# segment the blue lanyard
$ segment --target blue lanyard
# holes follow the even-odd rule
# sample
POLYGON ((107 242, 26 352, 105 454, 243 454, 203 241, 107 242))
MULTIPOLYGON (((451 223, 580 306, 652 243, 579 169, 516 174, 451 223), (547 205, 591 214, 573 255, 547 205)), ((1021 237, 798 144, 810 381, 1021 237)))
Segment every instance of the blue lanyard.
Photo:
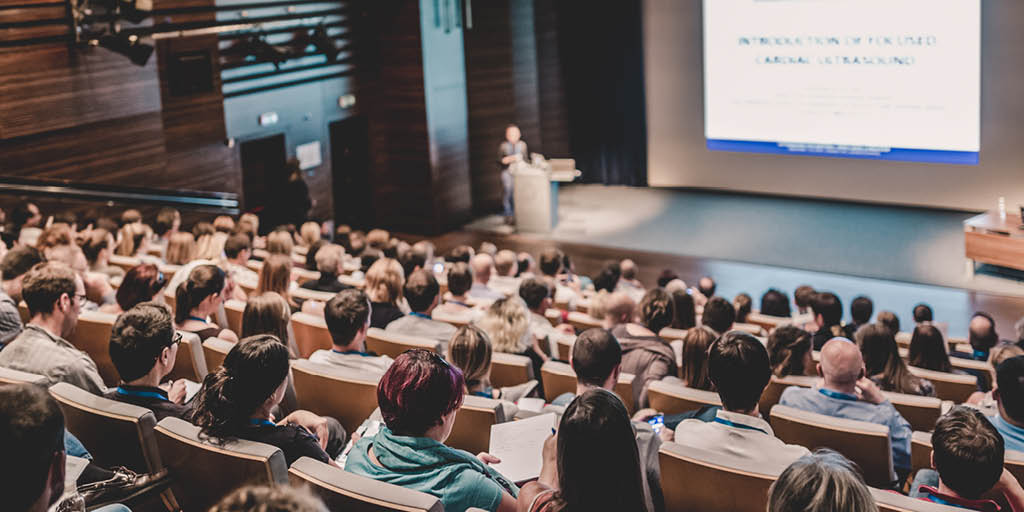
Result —
POLYGON ((974 350, 973 353, 974 359, 980 361, 984 361, 988 359, 989 353, 985 351, 974 350))
POLYGON ((188 316, 187 319, 194 320, 204 323, 208 323, 206 319, 197 317, 195 316, 188 316))
POLYGON ((859 401, 858 397, 851 395, 823 388, 819 388, 820 393, 831 398, 848 401, 859 401))
POLYGON ((716 417, 713 421, 724 425, 736 428, 752 430, 758 431, 763 433, 767 435, 768 433, 762 429, 753 426, 736 423, 719 417, 716 417))
POLYGON ((431 316, 423 313, 415 312, 410 312, 409 315, 417 317, 426 319, 431 320, 432 318, 431 316))
POLYGON ((448 303, 459 305, 467 308, 471 308, 471 306, 470 305, 460 301, 450 300, 449 299, 448 303))
POLYGON ((152 391, 127 390, 122 387, 118 387, 116 391, 120 395, 140 397, 153 398, 158 399, 164 401, 170 401, 167 397, 160 393, 152 391))
POLYGON ((268 420, 264 419, 251 418, 249 421, 250 424, 260 426, 272 426, 272 427, 276 426, 274 423, 268 420))
POLYGON ((344 351, 340 351, 332 348, 331 351, 338 354, 345 355, 357 355, 365 357, 375 357, 377 354, 367 352, 363 352, 355 350, 344 351))

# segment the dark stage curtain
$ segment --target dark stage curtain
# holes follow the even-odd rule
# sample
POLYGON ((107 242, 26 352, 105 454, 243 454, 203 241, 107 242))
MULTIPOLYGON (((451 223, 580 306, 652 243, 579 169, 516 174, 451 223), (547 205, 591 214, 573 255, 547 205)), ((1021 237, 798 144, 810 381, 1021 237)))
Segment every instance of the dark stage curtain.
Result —
POLYGON ((595 2, 591 0, 556 0, 559 31, 559 44, 568 116, 570 150, 583 174, 584 182, 639 186, 646 185, 647 167, 646 126, 642 34, 642 1, 595 2))

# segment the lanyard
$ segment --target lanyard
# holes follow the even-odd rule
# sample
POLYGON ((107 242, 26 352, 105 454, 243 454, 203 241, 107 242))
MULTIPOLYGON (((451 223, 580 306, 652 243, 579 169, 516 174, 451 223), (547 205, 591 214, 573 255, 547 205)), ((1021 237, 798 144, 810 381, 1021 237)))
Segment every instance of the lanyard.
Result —
POLYGON ((268 420, 264 419, 251 418, 249 421, 250 424, 260 426, 276 426, 274 423, 268 420))
POLYGON ((367 352, 363 352, 355 350, 344 351, 340 351, 332 348, 331 351, 338 354, 345 355, 357 355, 365 357, 375 357, 375 354, 367 352))
POLYGON ((429 315, 423 313, 417 312, 410 312, 409 315, 430 320, 433 318, 429 315))
POLYGON ((158 399, 164 401, 170 401, 167 397, 160 393, 152 391, 132 390, 127 390, 122 387, 118 387, 116 391, 120 395, 140 397, 151 398, 158 399))
POLYGON ((760 428, 748 425, 741 424, 737 423, 724 419, 720 417, 716 417, 713 421, 724 425, 736 428, 752 430, 758 431, 763 433, 767 435, 767 432, 760 428))
POLYGON ((449 299, 448 303, 459 305, 467 308, 471 308, 471 306, 470 305, 460 301, 450 300, 449 299))
POLYGON ((188 316, 187 319, 194 320, 201 322, 205 324, 208 323, 206 319, 197 317, 195 316, 188 316))
POLYGON ((823 388, 819 388, 820 393, 831 398, 848 401, 859 401, 858 397, 851 395, 823 388))

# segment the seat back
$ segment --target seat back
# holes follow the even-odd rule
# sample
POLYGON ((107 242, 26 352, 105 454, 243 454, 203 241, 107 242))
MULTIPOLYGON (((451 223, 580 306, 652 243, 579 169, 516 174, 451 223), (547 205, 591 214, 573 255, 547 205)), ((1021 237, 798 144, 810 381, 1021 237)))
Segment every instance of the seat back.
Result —
POLYGON ((494 352, 492 356, 491 374, 490 379, 492 385, 497 388, 508 386, 512 386, 524 383, 534 378, 532 362, 529 357, 513 354, 494 352))
POLYGON ((792 376, 778 377, 772 376, 768 384, 763 391, 759 404, 759 411, 764 418, 769 418, 772 407, 779 403, 781 396, 785 389, 791 386, 808 387, 813 387, 819 379, 817 377, 805 376, 797 376, 792 376))
POLYGON ((575 337, 558 337, 556 341, 558 353, 557 357, 563 361, 570 361, 572 349, 575 342, 575 337))
POLYGON ((490 432, 492 425, 506 421, 499 399, 495 400, 471 395, 466 395, 458 413, 451 433, 446 443, 449 446, 475 454, 489 450, 490 432))
POLYGON ((443 507, 439 499, 431 495, 357 475, 308 457, 302 457, 293 463, 289 470, 289 477, 292 484, 297 486, 308 485, 324 502, 329 510, 343 510, 349 512, 443 512, 443 507))
POLYGON ((301 312, 297 312, 292 315, 291 322, 295 337, 295 342, 299 352, 299 357, 303 358, 307 358, 313 353, 320 349, 329 350, 332 346, 332 339, 326 325, 324 318, 301 312))
POLYGON ((130 270, 132 268, 141 264, 141 259, 134 257, 111 254, 108 258, 108 263, 120 267, 126 271, 130 270))
POLYGON ((603 320, 589 316, 589 314, 579 311, 573 311, 568 313, 567 318, 567 322, 575 328, 579 332, 592 328, 599 328, 603 326, 603 320))
POLYGON ((965 375, 933 371, 911 366, 908 368, 916 376, 930 380, 934 385, 936 396, 943 400, 950 400, 956 403, 964 403, 977 389, 977 377, 973 375, 965 375))
POLYGON ((390 333, 378 328, 371 328, 367 330, 366 343, 367 350, 382 355, 386 355, 394 359, 407 350, 416 349, 423 349, 438 352, 439 344, 436 340, 403 334, 390 333))
POLYGON ((97 464, 104 467, 124 466, 136 472, 148 473, 157 471, 163 467, 154 432, 156 422, 154 414, 149 409, 100 397, 68 383, 60 382, 51 387, 50 392, 63 412, 67 429, 80 439, 89 450, 97 464))
POLYGON ((242 330, 242 321, 246 303, 243 301, 235 299, 231 299, 224 302, 224 308, 228 324, 228 328, 241 336, 242 330))
MULTIPOLYGON (((992 367, 988 361, 978 361, 971 359, 949 356, 952 368, 962 370, 976 376, 980 379, 979 383, 986 389, 991 389, 992 385, 992 367)), ((966 348, 970 349, 969 344, 966 348)))
POLYGON ((165 465, 171 473, 171 490, 182 510, 206 510, 216 503, 226 494, 244 485, 271 485, 288 483, 287 467, 283 453, 276 447, 266 444, 243 440, 234 440, 221 444, 216 444, 211 440, 200 437, 200 428, 178 418, 168 417, 160 421, 156 427, 157 443, 165 465))
POLYGON ((881 490, 873 487, 869 489, 878 507, 879 512, 954 512, 963 511, 964 509, 913 498, 898 493, 881 490))
POLYGON ((648 388, 648 396, 650 407, 657 411, 667 414, 675 414, 699 409, 705 405, 721 406, 721 400, 717 393, 692 388, 664 381, 653 381, 648 388))
POLYGON ((182 336, 182 340, 177 353, 174 367, 169 377, 173 379, 178 379, 182 378, 202 383, 208 371, 208 367, 202 346, 201 340, 197 334, 183 331, 178 331, 182 336))
POLYGON ((0 384, 32 384, 42 386, 46 386, 49 382, 46 376, 0 367, 0 384))
POLYGON ((224 360, 231 349, 236 345, 232 342, 215 337, 211 337, 203 341, 202 345, 202 349, 209 371, 214 372, 223 365, 224 360))
POLYGON ((687 447, 674 443, 661 444, 659 455, 662 488, 665 502, 665 510, 673 512, 763 512, 766 506, 768 489, 778 474, 765 474, 758 461, 738 459, 699 449, 687 447))
POLYGON ((293 381, 299 407, 321 415, 334 417, 344 426, 347 432, 354 432, 359 426, 377 407, 377 386, 381 375, 344 369, 333 365, 319 364, 300 359, 292 362, 293 381))
POLYGON ((747 323, 759 326, 768 332, 782 325, 792 324, 793 322, 792 317, 780 317, 762 314, 756 310, 747 315, 747 323))
POLYGON ((895 480, 888 427, 873 423, 832 417, 805 411, 782 405, 775 405, 770 415, 772 427, 777 437, 787 443, 802 445, 812 450, 821 447, 832 448, 859 465, 869 485, 885 488, 889 488, 895 480))
POLYGON ((930 431, 934 428, 935 423, 941 414, 942 400, 938 398, 888 392, 883 392, 904 419, 909 422, 913 430, 930 431))
POLYGON ((292 274, 298 284, 301 285, 310 281, 318 281, 321 275, 319 271, 312 270, 308 270, 304 268, 293 268, 292 274))
POLYGON ((111 360, 109 353, 109 342, 113 326, 118 315, 96 311, 82 311, 78 318, 77 326, 72 334, 68 337, 68 341, 81 350, 87 353, 96 364, 99 373, 108 387, 116 386, 121 378, 111 360))
POLYGON ((471 313, 454 313, 435 310, 431 316, 433 320, 448 323, 458 328, 470 324, 473 318, 471 313))
MULTIPOLYGON (((545 394, 549 401, 564 393, 576 393, 576 374, 569 364, 549 360, 541 367, 541 378, 545 394)), ((633 399, 632 384, 635 377, 633 374, 621 373, 613 391, 623 402, 630 414, 636 411, 633 399)))
POLYGON ((331 292, 327 292, 302 288, 296 288, 291 291, 291 297, 303 300, 313 300, 325 303, 332 299, 336 294, 331 292))

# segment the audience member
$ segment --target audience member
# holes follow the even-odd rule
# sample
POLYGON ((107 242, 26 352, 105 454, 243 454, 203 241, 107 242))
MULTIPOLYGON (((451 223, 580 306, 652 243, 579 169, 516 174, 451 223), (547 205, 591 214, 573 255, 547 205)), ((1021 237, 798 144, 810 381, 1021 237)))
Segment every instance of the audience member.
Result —
POLYGON ((196 241, 192 233, 181 231, 170 235, 166 250, 165 259, 166 263, 170 265, 183 265, 187 264, 194 259, 197 253, 196 241))
POLYGON ((475 252, 471 246, 465 245, 459 245, 450 250, 445 260, 449 262, 454 263, 460 262, 469 264, 471 259, 475 254, 475 252))
POLYGON ((561 419, 557 433, 545 442, 542 456, 543 463, 539 481, 527 485, 520 495, 520 503, 527 505, 528 512, 613 510, 635 512, 645 512, 652 510, 646 497, 639 454, 634 440, 634 433, 625 407, 615 395, 603 389, 592 389, 582 394, 569 405, 561 419))
POLYGON ((308 248, 321 239, 321 232, 320 225, 313 221, 307 221, 301 225, 299 233, 300 246, 308 248))
POLYGON ((224 271, 213 265, 201 265, 194 268, 189 274, 187 279, 177 288, 175 300, 175 325, 177 329, 197 334, 202 339, 217 337, 232 342, 238 342, 237 334, 230 330, 222 328, 209 321, 209 317, 215 314, 222 305, 224 298, 227 294, 227 283, 224 271))
POLYGON ((895 313, 885 310, 887 311, 880 311, 877 316, 876 319, 879 324, 884 325, 895 337, 900 331, 900 322, 898 317, 895 313))
POLYGON ((359 439, 349 453, 345 468, 349 472, 430 494, 440 499, 445 510, 464 510, 471 507, 500 512, 512 512, 516 510, 517 487, 487 465, 499 460, 484 452, 475 457, 467 452, 447 447, 443 444, 450 434, 465 393, 463 373, 435 353, 423 350, 410 350, 398 356, 379 383, 377 394, 380 411, 384 421, 377 434, 359 439))
POLYGON ((621 270, 618 261, 610 260, 605 262, 599 272, 592 279, 595 291, 607 291, 609 294, 615 292, 621 277, 621 270))
POLYGON ((23 280, 25 276, 34 266, 42 261, 42 256, 35 248, 24 246, 18 246, 8 251, 0 261, 0 301, 0 350, 22 332, 22 323, 17 304, 22 300, 23 280))
POLYGON ((548 357, 532 334, 530 327, 530 313, 522 299, 516 296, 499 299, 490 305, 480 319, 475 323, 490 337, 493 351, 528 356, 533 364, 534 375, 540 375, 540 368, 548 357))
POLYGON ((809 455, 802 457, 790 465, 769 488, 767 512, 876 512, 878 508, 872 495, 855 464, 836 452, 822 448, 809 455))
POLYGON ((69 225, 62 223, 56 223, 42 230, 34 246, 39 250, 45 254, 51 248, 64 245, 73 245, 75 237, 71 230, 69 225))
POLYGON ((307 289, 335 293, 351 287, 340 282, 338 278, 344 271, 343 267, 344 261, 344 250, 340 245, 328 244, 323 246, 317 251, 315 256, 317 269, 320 274, 319 278, 302 284, 301 287, 307 289))
POLYGON ((753 461, 765 467, 776 466, 779 471, 797 459, 809 453, 807 449, 801 446, 787 444, 776 438, 769 424, 761 418, 758 402, 772 375, 768 354, 761 342, 749 334, 739 331, 729 331, 712 344, 708 356, 708 372, 723 404, 710 423, 697 419, 687 419, 677 426, 674 433, 674 441, 685 446, 714 451, 733 457, 753 461))
POLYGON ((674 270, 670 269, 664 269, 659 275, 656 281, 657 286, 662 288, 666 288, 669 282, 678 280, 681 281, 680 277, 674 270))
POLYGON ((850 310, 852 322, 843 327, 844 336, 852 340, 855 334, 860 327, 869 323, 873 312, 873 303, 870 298, 863 296, 858 296, 851 301, 850 310))
POLYGON ((328 509, 323 502, 306 488, 283 485, 263 486, 244 486, 228 494, 209 510, 209 512, 328 512, 328 509))
POLYGON ((783 392, 780 401, 782 405, 830 416, 880 424, 888 427, 894 467, 899 475, 904 475, 910 470, 910 439, 912 431, 909 424, 873 382, 866 377, 863 359, 857 345, 844 338, 834 338, 825 344, 821 352, 818 373, 824 380, 822 387, 814 389, 791 386, 783 392))
POLYGON ((548 281, 537 278, 529 278, 522 281, 518 290, 518 296, 522 298, 530 312, 530 331, 541 347, 547 350, 547 354, 554 357, 558 355, 557 341, 561 339, 567 340, 571 339, 574 332, 572 326, 565 324, 560 324, 561 330, 552 325, 545 315, 546 311, 552 306, 551 295, 551 286, 548 281))
POLYGON ((269 254, 279 254, 290 257, 294 248, 294 242, 291 234, 287 230, 277 229, 268 234, 266 242, 266 249, 269 254))
POLYGON ((240 337, 245 338, 263 334, 273 335, 288 347, 292 358, 298 358, 299 352, 295 341, 289 334, 291 330, 290 320, 291 316, 290 307, 285 299, 275 292, 267 292, 249 298, 243 311, 240 337))
POLYGON ((696 326, 696 320, 695 305, 692 295, 689 294, 685 288, 685 283, 682 288, 669 291, 672 298, 674 315, 671 327, 675 329, 686 330, 696 326))
POLYGON ((444 303, 438 306, 435 311, 451 314, 459 315, 464 314, 471 314, 473 309, 469 302, 467 294, 472 284, 472 274, 468 264, 460 262, 449 265, 446 276, 448 291, 448 295, 444 303))
POLYGON ((88 267, 90 271, 106 275, 111 278, 125 276, 125 270, 121 267, 109 264, 109 258, 112 253, 112 249, 114 246, 114 236, 109 232, 102 229, 93 229, 82 241, 80 245, 88 263, 88 267))
POLYGON ((296 312, 301 309, 291 295, 291 287, 297 287, 292 279, 293 262, 290 257, 279 254, 271 254, 265 261, 258 274, 257 286, 254 294, 259 295, 269 292, 277 293, 288 302, 291 312, 296 312))
POLYGON ((261 335, 243 339, 230 350, 221 367, 207 375, 197 396, 192 422, 201 428, 203 435, 213 438, 214 442, 224 442, 235 437, 268 444, 280 448, 288 465, 304 455, 325 463, 332 463, 345 446, 346 434, 342 426, 335 419, 319 416, 304 410, 295 411, 275 423, 274 411, 284 398, 289 378, 289 356, 287 347, 272 335, 261 335))
POLYGON ((741 293, 734 297, 733 301, 733 305, 735 309, 735 323, 747 323, 747 316, 752 312, 752 299, 749 294, 741 293))
POLYGON ((494 272, 487 284, 488 287, 506 296, 515 295, 518 289, 520 281, 515 275, 518 269, 517 256, 515 252, 508 250, 502 250, 497 252, 494 258, 494 272))
POLYGON ((949 373, 954 372, 947 353, 946 343, 940 331, 931 324, 919 324, 915 329, 909 346, 908 361, 911 366, 936 371, 949 373))
POLYGON ((11 242, 18 242, 22 245, 33 246, 41 231, 39 227, 42 223, 42 215, 37 205, 30 202, 22 202, 17 204, 10 214, 10 222, 5 228, 5 232, 11 242))
POLYGON ((496 254, 498 250, 496 245, 494 243, 487 241, 481 242, 478 250, 477 251, 478 254, 487 254, 493 258, 496 254))
POLYGON ((154 301, 163 303, 164 299, 162 292, 167 283, 165 276, 154 264, 140 264, 130 269, 124 277, 115 294, 116 303, 101 306, 101 311, 117 314, 130 310, 136 305, 143 302, 154 301))
POLYGON ((122 212, 120 219, 120 224, 122 227, 126 225, 135 224, 142 224, 142 216, 140 211, 136 209, 127 209, 122 212))
POLYGON ((502 293, 490 288, 488 284, 491 279, 493 263, 492 257, 485 253, 479 253, 471 258, 470 266, 473 274, 473 283, 467 295, 475 299, 488 300, 496 300, 505 296, 502 293))
POLYGON ((394 361, 388 356, 381 356, 366 350, 365 343, 366 333, 370 326, 371 307, 369 299, 365 293, 357 289, 347 289, 336 294, 325 306, 324 314, 327 327, 332 339, 332 350, 318 350, 309 357, 310 361, 318 363, 335 365, 347 369, 382 374, 394 361))
POLYGON ((992 391, 992 396, 996 403, 998 414, 991 418, 992 423, 998 432, 1002 435, 1006 449, 1018 451, 1024 451, 1024 356, 1018 356, 1004 360, 996 366, 996 386, 992 391))
POLYGON ((162 380, 173 371, 182 334, 174 332, 171 316, 165 305, 152 302, 143 302, 129 309, 119 316, 113 327, 109 344, 110 357, 122 381, 120 386, 106 393, 106 398, 143 407, 153 411, 157 421, 170 416, 189 420, 192 407, 184 405, 186 394, 185 381, 181 379, 171 382, 168 389, 160 387, 162 380))
POLYGON ((815 323, 815 315, 811 307, 814 299, 817 293, 815 289, 807 285, 801 285, 794 290, 794 302, 796 309, 793 313, 793 323, 798 326, 805 328, 809 328, 808 326, 815 323))
POLYGON ((708 373, 707 360, 707 354, 710 347, 718 336, 707 327, 695 327, 688 330, 683 340, 682 357, 682 366, 680 376, 684 384, 688 387, 708 391, 714 391, 713 384, 708 373))
POLYGON ((773 288, 765 292, 761 297, 759 313, 763 315, 785 318, 791 318, 791 310, 788 297, 782 292, 773 288))
POLYGON ((371 327, 384 328, 391 322, 405 315, 399 305, 399 301, 402 296, 405 283, 405 279, 401 266, 397 260, 385 258, 376 261, 368 270, 365 277, 365 290, 371 301, 371 327))
POLYGON ((526 279, 529 278, 536 277, 538 272, 537 264, 532 255, 526 252, 521 252, 517 254, 517 272, 515 277, 526 279))
POLYGON ((515 402, 532 392, 539 383, 535 379, 516 386, 495 389, 490 381, 492 354, 492 345, 486 333, 478 327, 471 325, 465 325, 459 328, 448 343, 447 360, 463 372, 467 394, 485 398, 501 400, 505 419, 510 421, 518 412, 515 402))
POLYGON ((416 269, 407 279, 404 288, 404 296, 410 309, 409 313, 388 323, 385 330, 392 333, 410 335, 436 341, 443 352, 448 342, 455 333, 456 329, 452 324, 432 319, 432 313, 439 300, 439 285, 431 272, 421 269, 416 269))
POLYGON ((326 240, 321 239, 314 242, 306 249, 305 260, 303 267, 305 270, 316 271, 318 270, 316 260, 316 256, 323 247, 330 244, 330 242, 326 240))
POLYGON ((722 297, 709 297, 704 307, 701 320, 702 326, 711 330, 717 337, 732 329, 736 316, 735 309, 732 304, 722 297))
POLYGON ((916 324, 929 323, 933 322, 933 310, 928 304, 920 303, 915 306, 913 310, 913 317, 916 324))
POLYGON ((841 325, 843 313, 842 305, 839 297, 830 292, 816 293, 810 305, 814 314, 814 322, 818 330, 813 334, 812 341, 814 350, 821 350, 823 345, 832 338, 845 336, 841 325))
POLYGON ((892 333, 883 325, 875 323, 863 325, 856 333, 855 339, 861 350, 867 376, 884 391, 924 396, 935 396, 934 386, 931 381, 913 375, 899 354, 898 346, 892 333))
POLYGON ((632 260, 627 258, 622 260, 619 265, 620 267, 620 278, 614 291, 626 292, 634 301, 640 301, 646 291, 644 286, 638 278, 639 270, 637 264, 632 260))
POLYGON ((633 384, 633 399, 638 409, 648 407, 647 390, 650 383, 668 376, 677 374, 675 354, 670 344, 656 334, 672 323, 673 314, 671 297, 663 289, 655 288, 645 294, 638 308, 641 323, 632 322, 634 306, 632 299, 622 292, 613 293, 610 297, 608 311, 605 316, 610 332, 620 342, 623 352, 622 366, 623 371, 636 375, 633 384))
POLYGON ((156 248, 160 249, 162 256, 165 256, 167 250, 170 237, 179 231, 181 221, 180 212, 174 208, 164 207, 159 210, 155 219, 152 225, 153 232, 156 238, 152 243, 156 248))
POLYGON ((29 310, 30 319, 24 330, 0 351, 0 367, 46 376, 47 387, 60 382, 67 382, 95 394, 102 394, 107 390, 94 361, 85 353, 66 340, 74 330, 85 298, 85 289, 80 277, 65 264, 58 262, 46 262, 35 265, 23 278, 22 296, 29 310))
POLYGON ((951 356, 976 360, 979 361, 988 361, 991 349, 998 344, 1000 340, 995 328, 995 322, 990 314, 983 312, 975 312, 970 319, 968 333, 968 341, 973 352, 969 353, 957 351, 951 352, 951 356))
POLYGON ((698 282, 698 286, 697 290, 707 299, 709 299, 714 296, 717 286, 716 282, 712 278, 708 276, 703 276, 698 282))
POLYGON ((252 256, 252 241, 248 234, 239 232, 229 236, 225 243, 224 250, 225 259, 223 263, 223 267, 228 274, 231 275, 236 282, 247 284, 249 288, 255 289, 258 283, 258 273, 248 268, 246 264, 252 256))
POLYGON ((767 349, 773 374, 777 377, 796 376, 810 376, 817 375, 812 355, 811 334, 793 325, 783 325, 774 329, 768 337, 767 349))

